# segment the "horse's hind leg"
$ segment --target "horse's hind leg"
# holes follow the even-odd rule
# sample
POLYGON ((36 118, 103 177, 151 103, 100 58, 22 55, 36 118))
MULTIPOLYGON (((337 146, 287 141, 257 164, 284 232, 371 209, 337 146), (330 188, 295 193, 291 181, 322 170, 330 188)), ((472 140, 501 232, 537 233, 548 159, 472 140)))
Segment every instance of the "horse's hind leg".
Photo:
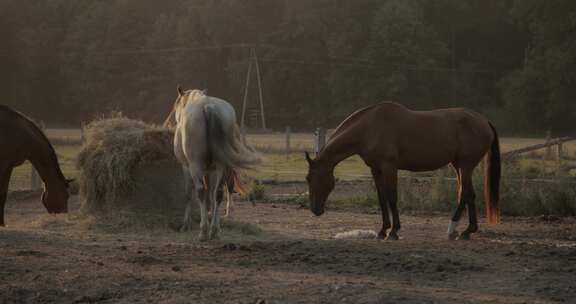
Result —
POLYGON ((12 167, 3 167, 5 168, 0 168, 0 226, 5 226, 4 218, 4 214, 5 204, 7 196, 9 184, 10 177, 12 172, 12 167))
POLYGON ((181 231, 188 231, 192 230, 193 224, 193 206, 197 201, 200 211, 200 227, 199 240, 202 241, 207 240, 208 235, 207 224, 208 213, 206 208, 204 184, 203 181, 203 172, 194 168, 188 167, 188 181, 189 181, 186 195, 188 196, 187 204, 183 224, 181 231))
POLYGON ((462 169, 461 172, 462 194, 461 193, 462 199, 466 203, 468 210, 469 222, 469 226, 462 233, 458 239, 465 240, 470 240, 470 234, 477 232, 478 228, 476 210, 475 203, 475 199, 476 195, 473 187, 472 176, 473 169, 462 169))
POLYGON ((182 231, 188 231, 192 229, 192 212, 194 201, 192 198, 192 191, 194 191, 194 187, 190 173, 188 167, 183 166, 183 171, 184 193, 185 199, 184 197, 186 207, 184 216, 183 223, 180 229, 182 231))
POLYGON ((462 185, 461 170, 458 166, 453 166, 456 172, 458 185, 458 198, 457 207, 453 214, 447 231, 449 240, 455 240, 459 235, 456 229, 460 220, 462 212, 463 212, 466 206, 465 200, 463 199, 462 190, 462 185))
POLYGON ((208 199, 207 201, 211 203, 212 216, 209 233, 209 238, 212 239, 218 238, 218 235, 220 231, 219 211, 219 207, 221 202, 218 198, 218 192, 223 173, 223 169, 215 169, 209 173, 208 190, 206 194, 208 199))

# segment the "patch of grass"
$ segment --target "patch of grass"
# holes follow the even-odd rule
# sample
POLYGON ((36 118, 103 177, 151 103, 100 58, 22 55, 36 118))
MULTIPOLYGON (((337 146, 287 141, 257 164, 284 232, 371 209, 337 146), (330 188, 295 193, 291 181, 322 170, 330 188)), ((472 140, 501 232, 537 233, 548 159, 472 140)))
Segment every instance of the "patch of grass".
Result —
POLYGON ((376 192, 368 192, 360 195, 354 196, 349 198, 328 203, 329 206, 339 207, 346 208, 355 208, 363 210, 370 209, 379 208, 379 201, 376 192))
POLYGON ((261 201, 266 199, 267 198, 264 185, 258 183, 254 181, 250 185, 248 190, 240 197, 244 200, 253 201, 261 201))
POLYGON ((296 205, 304 208, 308 208, 309 206, 309 200, 307 195, 302 195, 296 194, 294 195, 286 196, 279 198, 272 199, 271 202, 276 203, 276 202, 285 204, 296 205))
POLYGON ((530 216, 547 215, 570 216, 576 215, 576 186, 572 178, 561 178, 555 181, 535 184, 532 182, 522 181, 513 183, 505 181, 502 183, 502 187, 500 204, 502 213, 507 215, 530 216))

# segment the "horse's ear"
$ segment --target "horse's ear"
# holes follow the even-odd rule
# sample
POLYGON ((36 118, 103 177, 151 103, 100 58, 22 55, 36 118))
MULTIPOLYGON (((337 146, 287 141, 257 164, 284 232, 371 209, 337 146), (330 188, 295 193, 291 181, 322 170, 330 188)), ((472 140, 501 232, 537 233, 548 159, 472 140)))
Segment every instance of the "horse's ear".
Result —
POLYGON ((305 152, 305 157, 309 165, 310 165, 314 162, 313 161, 310 156, 308 152, 305 152))
POLYGON ((179 86, 178 84, 177 89, 179 96, 180 96, 184 95, 184 91, 180 85, 179 86))

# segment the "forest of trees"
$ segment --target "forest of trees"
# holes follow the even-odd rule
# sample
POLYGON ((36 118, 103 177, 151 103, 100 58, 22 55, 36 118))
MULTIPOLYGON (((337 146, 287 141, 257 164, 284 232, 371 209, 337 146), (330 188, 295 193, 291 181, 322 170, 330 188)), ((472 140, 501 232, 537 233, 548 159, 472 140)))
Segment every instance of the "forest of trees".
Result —
MULTIPOLYGON (((549 129, 556 135, 573 134, 576 129, 576 0, 223 0, 48 0, 38 1, 0 0, 0 101, 51 125, 71 126, 105 112, 118 109, 129 116, 161 123, 176 95, 176 87, 208 89, 209 94, 228 100, 240 111, 251 47, 255 48, 259 58, 268 126, 277 130, 289 125, 295 129, 308 130, 316 126, 333 127, 348 114, 360 107, 382 101, 395 101, 416 109, 463 106, 485 113, 503 133, 511 135, 538 135, 549 129)), ((257 81, 253 81, 248 95, 250 111, 257 110, 257 81)))

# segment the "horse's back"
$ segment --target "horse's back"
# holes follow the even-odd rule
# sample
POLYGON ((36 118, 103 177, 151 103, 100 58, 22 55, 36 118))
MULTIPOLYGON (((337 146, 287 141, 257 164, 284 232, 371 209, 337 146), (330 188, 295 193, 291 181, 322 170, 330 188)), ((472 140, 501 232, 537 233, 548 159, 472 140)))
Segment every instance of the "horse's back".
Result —
POLYGON ((0 150, 0 159, 5 160, 9 160, 16 165, 20 163, 28 157, 26 149, 24 147, 30 144, 34 139, 34 133, 32 129, 34 127, 33 122, 22 114, 4 105, 0 105, 0 146, 4 148, 0 150))
POLYGON ((363 114, 365 152, 375 156, 374 160, 384 158, 396 163, 400 169, 419 171, 433 170, 459 159, 480 159, 487 151, 493 138, 492 132, 488 122, 483 116, 471 110, 463 108, 451 108, 426 111, 414 111, 395 103, 382 103, 363 114))
POLYGON ((175 150, 177 157, 180 161, 184 160, 188 163, 197 162, 209 163, 215 161, 212 149, 209 145, 215 141, 224 140, 223 138, 213 138, 216 137, 225 137, 230 138, 235 131, 236 123, 236 115, 233 106, 225 100, 215 97, 204 95, 200 95, 189 101, 185 106, 176 128, 175 150))

